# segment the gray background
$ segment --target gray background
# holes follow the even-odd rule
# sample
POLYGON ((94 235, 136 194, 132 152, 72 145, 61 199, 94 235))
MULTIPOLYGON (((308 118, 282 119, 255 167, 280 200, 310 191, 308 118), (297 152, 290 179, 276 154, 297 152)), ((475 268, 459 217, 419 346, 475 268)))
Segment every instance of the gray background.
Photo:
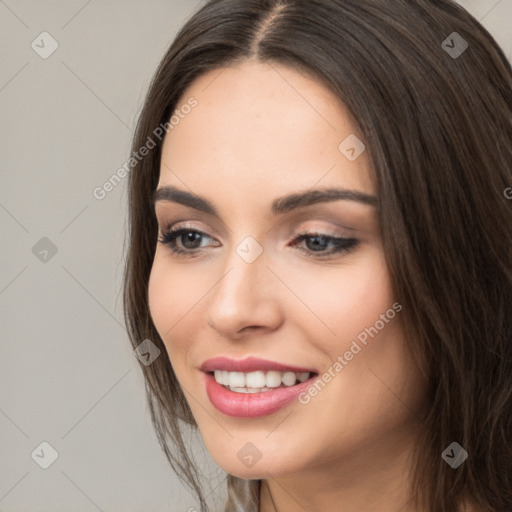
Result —
MULTIPOLYGON (((122 182, 101 201, 93 198, 93 189, 102 185, 128 159, 133 128, 152 74, 179 27, 201 3, 196 0, 106 1, 94 0, 50 1, 0 0, 1 67, 0 74, 0 177, 0 220, 2 239, 0 258, 0 306, 3 336, 0 363, 0 512, 140 511, 186 512, 197 503, 174 475, 158 445, 146 407, 142 374, 123 327, 121 286, 125 224, 126 183, 122 182), (44 60, 30 45, 45 30, 59 43, 56 51, 44 60), (45 470, 30 455, 45 440, 58 452, 58 459, 45 470)), ((510 58, 512 54, 512 0, 463 0, 459 2, 487 27, 510 58)), ((212 473, 212 496, 222 499, 223 479, 200 443, 195 443, 199 459, 212 473)), ((46 38, 41 51, 50 49, 50 40, 46 38)))

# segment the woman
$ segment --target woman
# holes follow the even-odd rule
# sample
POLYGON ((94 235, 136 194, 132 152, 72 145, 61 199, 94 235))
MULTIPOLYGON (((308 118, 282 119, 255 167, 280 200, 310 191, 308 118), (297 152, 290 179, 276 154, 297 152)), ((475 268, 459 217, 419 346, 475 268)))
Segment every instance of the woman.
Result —
POLYGON ((214 461, 228 474, 228 500, 224 511, 332 511, 471 512, 512 510, 511 388, 512 380, 512 204, 506 191, 512 186, 512 68, 489 32, 453 1, 323 0, 211 0, 184 25, 157 70, 139 120, 132 150, 143 155, 129 176, 129 246, 125 272, 125 317, 132 346, 148 338, 165 355, 143 366, 151 415, 162 447, 174 469, 196 491, 202 511, 207 510, 206 499, 182 434, 187 424, 197 428, 214 461))

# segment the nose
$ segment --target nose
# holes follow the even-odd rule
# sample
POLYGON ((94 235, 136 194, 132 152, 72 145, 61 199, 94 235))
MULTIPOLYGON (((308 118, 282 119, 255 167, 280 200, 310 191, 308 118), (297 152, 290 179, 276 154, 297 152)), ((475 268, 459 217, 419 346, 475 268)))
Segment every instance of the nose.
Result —
POLYGON ((237 339, 249 330, 260 329, 270 332, 278 328, 283 321, 282 306, 278 298, 279 288, 279 281, 274 274, 267 266, 267 260, 264 252, 250 263, 244 260, 234 249, 233 253, 225 265, 225 271, 211 292, 208 305, 207 324, 224 337, 230 339, 237 339))

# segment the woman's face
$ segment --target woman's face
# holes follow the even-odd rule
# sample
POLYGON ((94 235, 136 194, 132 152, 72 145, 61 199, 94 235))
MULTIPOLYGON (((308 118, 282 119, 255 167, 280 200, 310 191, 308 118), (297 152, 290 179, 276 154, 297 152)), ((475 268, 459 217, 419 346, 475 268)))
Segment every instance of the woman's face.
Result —
POLYGON ((414 412, 423 402, 424 392, 415 366, 404 346, 400 304, 394 295, 384 255, 369 158, 360 141, 362 135, 344 105, 324 86, 285 66, 249 62, 211 72, 197 79, 182 96, 175 121, 164 142, 158 189, 171 186, 184 194, 159 193, 155 206, 161 240, 168 228, 186 231, 163 244, 155 240, 156 250, 149 285, 150 312, 210 454, 223 469, 244 479, 297 474, 316 468, 332 468, 365 453, 369 446, 383 455, 400 453, 413 431, 414 412), (279 199, 329 188, 350 192, 312 201, 279 199), (180 108, 189 102, 194 108, 180 108))

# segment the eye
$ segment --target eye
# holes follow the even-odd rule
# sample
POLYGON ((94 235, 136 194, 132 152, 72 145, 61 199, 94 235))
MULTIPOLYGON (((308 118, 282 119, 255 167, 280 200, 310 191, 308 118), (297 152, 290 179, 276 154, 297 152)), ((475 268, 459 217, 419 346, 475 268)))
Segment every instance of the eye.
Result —
POLYGON ((171 251, 177 254, 189 256, 194 256, 193 252, 201 247, 196 244, 203 238, 211 238, 203 232, 189 228, 182 228, 174 229, 168 228, 159 240, 159 242, 169 247, 171 251), (178 247, 176 243, 177 239, 181 241, 184 248, 178 247))
POLYGON ((299 249, 314 258, 327 258, 342 253, 348 253, 359 244, 359 239, 353 238, 337 237, 317 232, 302 232, 294 240, 291 245, 296 246, 306 241, 306 249, 300 247, 299 249), (332 249, 328 251, 325 251, 326 247, 331 245, 332 249))
MULTIPOLYGON (((354 249, 359 243, 359 239, 353 238, 337 237, 317 232, 303 232, 294 238, 290 245, 294 247, 298 246, 304 242, 306 247, 299 247, 300 251, 313 258, 319 259, 332 257, 337 254, 347 253, 354 249), (328 246, 332 246, 330 250, 326 251, 328 246)), ((176 229, 168 228, 159 240, 161 244, 168 246, 173 253, 186 257, 196 257, 201 251, 201 241, 205 239, 214 240, 204 233, 198 230, 190 228, 180 228, 176 229), (177 241, 181 242, 181 248, 177 243, 177 241)))

